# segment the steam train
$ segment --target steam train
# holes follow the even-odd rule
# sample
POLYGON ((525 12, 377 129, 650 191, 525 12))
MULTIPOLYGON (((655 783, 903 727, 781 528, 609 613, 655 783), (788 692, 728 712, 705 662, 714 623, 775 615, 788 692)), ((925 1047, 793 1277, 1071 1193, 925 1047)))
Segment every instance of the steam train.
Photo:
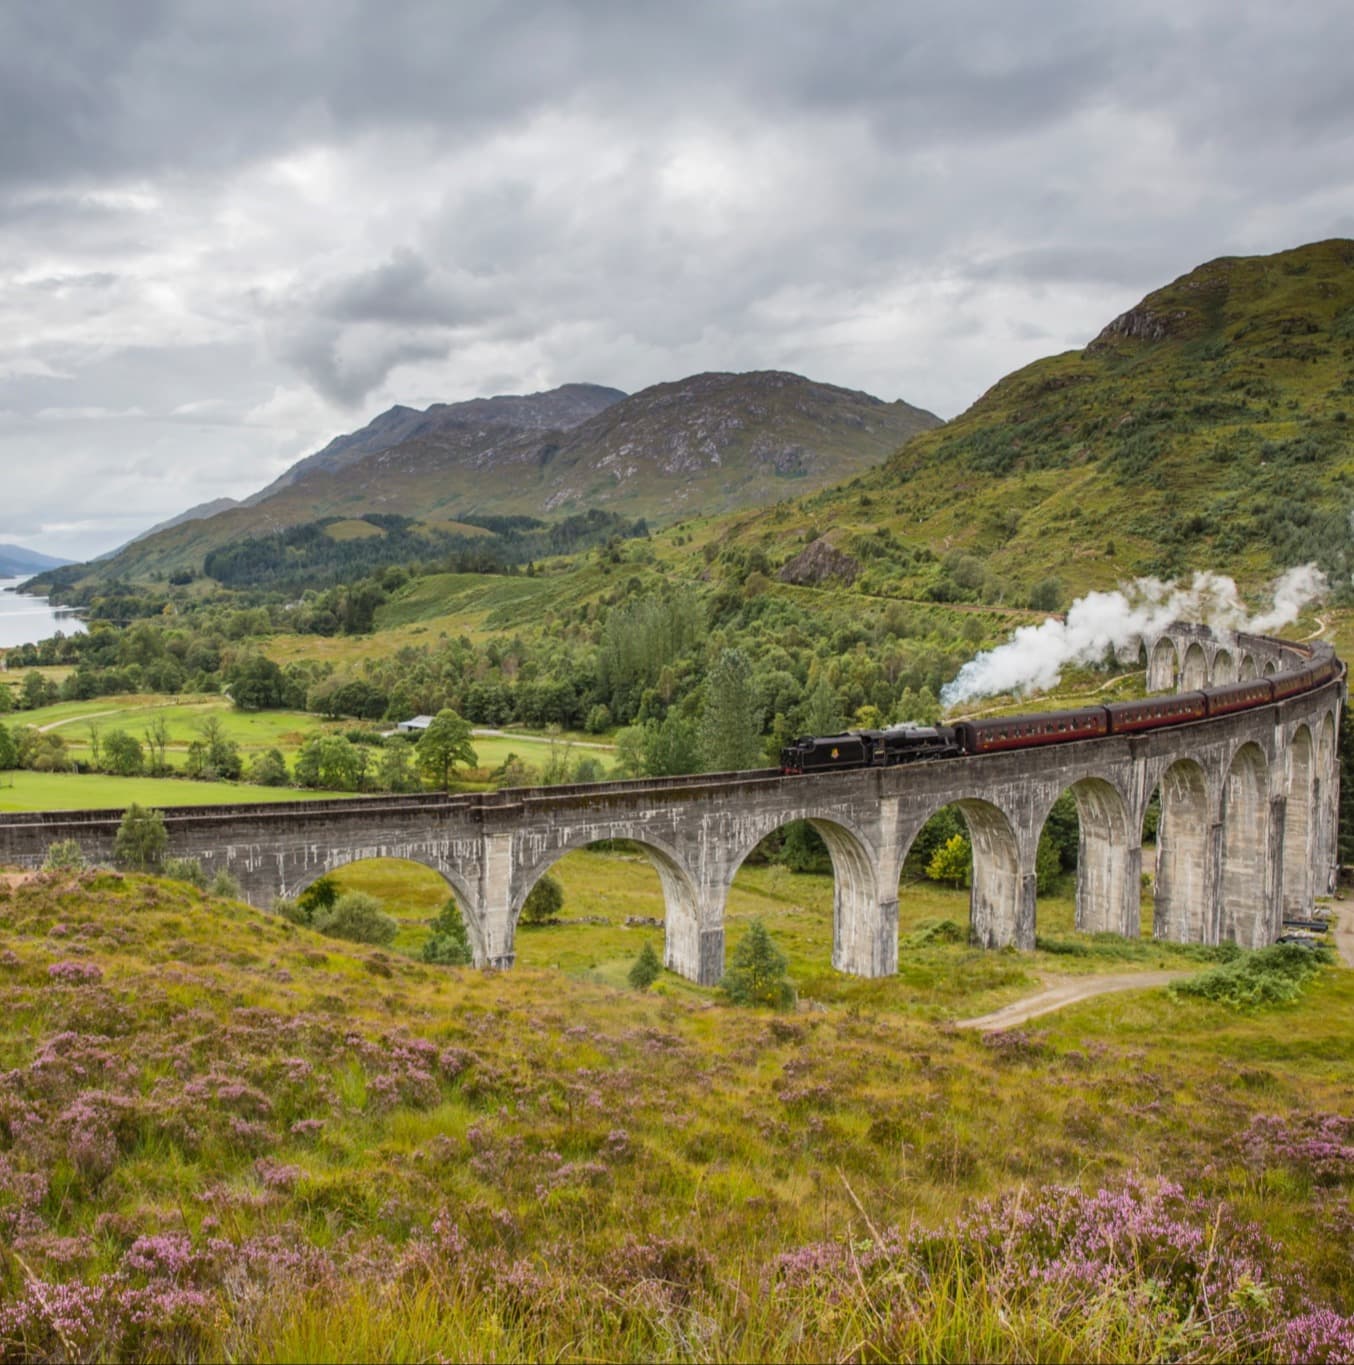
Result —
POLYGON ((1333 656, 1272 677, 1250 679, 1209 689, 1059 711, 960 721, 952 726, 905 725, 883 730, 863 730, 822 737, 803 736, 781 750, 781 773, 792 775, 868 767, 886 767, 923 760, 986 754, 1079 740, 1131 734, 1203 720, 1282 700, 1321 686, 1339 677, 1343 667, 1333 656))

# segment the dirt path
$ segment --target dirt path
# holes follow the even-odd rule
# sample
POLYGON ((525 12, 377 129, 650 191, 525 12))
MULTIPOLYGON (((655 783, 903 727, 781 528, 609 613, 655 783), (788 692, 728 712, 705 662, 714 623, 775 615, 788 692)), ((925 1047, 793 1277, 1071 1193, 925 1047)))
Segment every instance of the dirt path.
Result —
MULTIPOLYGON (((497 738, 530 743, 552 743, 552 737, 547 735, 534 735, 489 728, 475 728, 471 730, 472 737, 497 738)), ((598 750, 614 753, 615 746, 605 743, 564 739, 559 737, 559 744, 572 748, 598 750)))
POLYGON ((64 726, 93 720, 101 717, 118 714, 127 708, 117 708, 84 715, 60 719, 38 727, 39 732, 48 732, 64 726))
POLYGON ((956 1026, 988 1032, 1003 1030, 1076 1002, 1102 994, 1127 990, 1156 988, 1195 973, 1188 970, 1161 971, 1117 974, 1062 979, 1051 985, 1046 977, 1045 989, 1037 994, 1017 1001, 995 1012, 979 1017, 958 1022, 956 1026))
POLYGON ((1338 918, 1331 932, 1336 949, 1346 966, 1354 968, 1354 909, 1349 908, 1349 902, 1333 907, 1338 918))

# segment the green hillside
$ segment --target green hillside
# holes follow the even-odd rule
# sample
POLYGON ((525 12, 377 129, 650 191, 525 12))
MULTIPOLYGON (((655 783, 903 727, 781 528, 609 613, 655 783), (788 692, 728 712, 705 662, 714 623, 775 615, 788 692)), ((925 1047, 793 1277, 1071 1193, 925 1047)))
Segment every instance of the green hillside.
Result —
POLYGON ((1354 557, 1348 516, 1354 473, 1354 242, 1336 239, 1265 257, 1218 259, 1176 280, 1109 324, 1087 348, 1043 359, 1002 379, 958 419, 913 439, 883 466, 839 488, 744 523, 732 539, 779 546, 781 561, 802 547, 805 529, 820 533, 877 579, 959 600, 1018 600, 1043 579, 1058 578, 1068 595, 1144 572, 1166 577, 1197 568, 1218 569, 1252 582, 1282 567, 1314 559, 1347 582, 1354 557), (942 564, 914 563, 918 546, 937 552, 942 564))

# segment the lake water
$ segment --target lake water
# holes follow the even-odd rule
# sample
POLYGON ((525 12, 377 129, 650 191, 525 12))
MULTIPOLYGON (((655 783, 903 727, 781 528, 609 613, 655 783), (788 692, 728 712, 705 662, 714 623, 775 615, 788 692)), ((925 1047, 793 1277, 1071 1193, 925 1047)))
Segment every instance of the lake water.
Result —
POLYGON ((85 632, 85 625, 68 608, 52 607, 45 598, 22 595, 7 590, 25 581, 25 578, 0 578, 0 649, 38 642, 61 631, 67 635, 85 632))

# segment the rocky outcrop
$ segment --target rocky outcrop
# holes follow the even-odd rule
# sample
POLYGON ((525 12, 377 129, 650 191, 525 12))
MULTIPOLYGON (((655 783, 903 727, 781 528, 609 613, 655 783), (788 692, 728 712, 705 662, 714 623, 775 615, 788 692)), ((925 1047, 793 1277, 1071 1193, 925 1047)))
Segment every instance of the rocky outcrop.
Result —
POLYGON ((834 579, 846 585, 853 583, 860 571, 860 565, 853 557, 837 549, 821 536, 812 542, 798 555, 783 566, 778 576, 781 581, 802 586, 815 586, 834 579))

